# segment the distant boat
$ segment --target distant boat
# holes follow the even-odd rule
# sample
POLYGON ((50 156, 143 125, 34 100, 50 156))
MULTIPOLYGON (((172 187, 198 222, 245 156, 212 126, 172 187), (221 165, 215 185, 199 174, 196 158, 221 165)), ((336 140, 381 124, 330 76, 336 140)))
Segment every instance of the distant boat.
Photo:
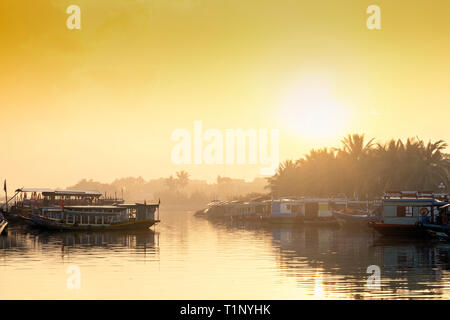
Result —
POLYGON ((1 212, 0 215, 0 235, 2 235, 6 233, 8 225, 8 221, 6 220, 2 214, 1 212))
POLYGON ((212 201, 205 210, 196 211, 196 216, 201 216, 213 219, 221 219, 244 220, 273 224, 298 225, 337 226, 337 222, 332 213, 332 207, 338 202, 346 203, 346 199, 326 198, 283 197, 276 199, 266 199, 258 198, 245 201, 236 200, 228 201, 212 201))

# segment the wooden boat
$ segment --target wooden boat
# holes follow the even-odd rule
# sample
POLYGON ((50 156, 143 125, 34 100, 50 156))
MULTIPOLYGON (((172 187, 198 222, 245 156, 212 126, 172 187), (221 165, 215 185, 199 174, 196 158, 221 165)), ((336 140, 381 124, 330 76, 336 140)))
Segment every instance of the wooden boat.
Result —
POLYGON ((8 222, 0 212, 0 235, 2 235, 6 233, 8 225, 8 222))
POLYGON ((375 222, 377 219, 377 217, 373 215, 370 215, 366 212, 359 210, 360 211, 338 210, 333 210, 333 215, 341 227, 352 228, 364 228, 369 227, 369 222, 375 222))
POLYGON ((37 227, 56 230, 129 230, 148 229, 152 226, 160 222, 159 217, 159 204, 152 204, 150 205, 137 203, 135 204, 102 205, 82 206, 68 206, 57 208, 53 207, 41 208, 33 210, 31 214, 20 216, 23 220, 37 227))
POLYGON ((394 236, 404 236, 421 237, 430 235, 424 227, 424 221, 434 221, 439 208, 446 204, 443 200, 442 195, 437 195, 427 192, 420 192, 414 191, 412 192, 404 191, 402 192, 388 192, 383 196, 380 215, 380 219, 374 222, 369 223, 370 226, 383 235, 394 236))

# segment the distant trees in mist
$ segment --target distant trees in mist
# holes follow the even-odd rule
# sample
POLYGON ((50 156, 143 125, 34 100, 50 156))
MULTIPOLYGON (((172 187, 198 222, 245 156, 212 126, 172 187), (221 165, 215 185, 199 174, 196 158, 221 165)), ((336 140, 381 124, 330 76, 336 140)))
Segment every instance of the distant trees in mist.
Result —
POLYGON ((350 134, 341 140, 341 147, 314 149, 297 160, 287 160, 280 164, 276 174, 268 178, 256 178, 251 182, 219 176, 213 184, 203 180, 193 180, 187 171, 180 171, 166 178, 153 179, 147 181, 140 177, 132 177, 116 179, 110 184, 84 179, 68 189, 92 189, 106 193, 107 197, 122 197, 128 202, 152 201, 157 202, 159 198, 163 204, 182 204, 203 205, 215 199, 227 200, 257 196, 261 194, 280 196, 326 196, 344 194, 348 197, 356 197, 363 199, 379 196, 385 191, 406 190, 431 191, 449 191, 450 177, 450 155, 444 152, 447 145, 443 140, 425 142, 417 138, 410 138, 405 141, 393 139, 384 143, 376 143, 374 139, 366 139, 364 134, 350 134), (442 183, 446 189, 438 188, 442 183))
POLYGON ((160 198, 162 204, 171 205, 180 205, 185 204, 200 205, 204 205, 214 199, 227 200, 233 199, 243 194, 256 193, 262 193, 266 192, 264 188, 267 182, 264 178, 257 178, 250 182, 247 182, 243 179, 236 179, 218 176, 214 183, 209 183, 205 180, 195 180, 191 179, 189 173, 185 171, 178 171, 174 175, 164 178, 145 180, 141 177, 130 177, 117 179, 110 183, 103 183, 92 180, 83 179, 73 186, 68 187, 68 189, 78 189, 97 190, 109 197, 113 197, 122 198, 122 193, 126 202, 141 202, 145 200, 148 202, 157 202, 160 198))

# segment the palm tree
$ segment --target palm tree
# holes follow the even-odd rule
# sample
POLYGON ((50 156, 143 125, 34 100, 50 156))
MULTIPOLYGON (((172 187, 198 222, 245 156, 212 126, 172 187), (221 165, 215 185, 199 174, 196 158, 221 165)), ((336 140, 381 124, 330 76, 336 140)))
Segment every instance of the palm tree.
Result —
POLYGON ((449 162, 444 156, 443 151, 448 146, 443 140, 439 140, 433 143, 430 140, 427 145, 422 147, 420 155, 417 160, 417 164, 415 170, 414 184, 415 188, 420 187, 426 190, 437 190, 438 186, 441 182, 448 186, 449 178, 449 162))
POLYGON ((405 146, 401 140, 390 139, 390 141, 384 144, 377 144, 377 148, 374 152, 372 172, 373 171, 374 191, 379 194, 385 191, 401 189, 400 185, 404 179, 404 169, 405 165, 404 160, 405 146))
POLYGON ((295 184, 298 183, 296 170, 297 172, 297 163, 291 160, 287 160, 280 164, 278 169, 276 173, 273 177, 268 178, 269 187, 274 195, 278 196, 283 195, 287 195, 295 193, 296 188, 295 184))
POLYGON ((164 181, 167 186, 168 187, 170 191, 176 191, 177 187, 176 179, 174 179, 172 175, 168 178, 164 180, 166 181, 164 181))
POLYGON ((276 195, 303 195, 328 196, 338 193, 345 193, 348 197, 357 193, 361 196, 374 197, 390 190, 421 190, 438 191, 440 183, 450 186, 450 155, 443 153, 448 144, 441 140, 425 143, 417 138, 410 138, 405 141, 393 139, 383 144, 375 144, 373 138, 366 142, 364 134, 350 134, 342 139, 342 148, 337 148, 312 150, 307 154, 296 161, 288 160, 280 165, 276 174, 268 179, 268 188, 276 195))
POLYGON ((341 140, 343 147, 343 151, 350 155, 354 159, 359 160, 359 158, 371 150, 374 145, 374 138, 370 139, 366 144, 364 144, 365 136, 364 134, 348 134, 348 136, 341 140))
POLYGON ((365 134, 349 134, 341 140, 343 147, 338 154, 342 164, 342 168, 346 178, 347 182, 346 184, 347 188, 345 191, 347 194, 359 196, 368 193, 370 186, 367 185, 368 181, 368 177, 371 173, 367 170, 370 159, 369 157, 375 145, 374 138, 371 139, 365 144, 365 134))
POLYGON ((182 170, 183 171, 176 172, 177 180, 177 184, 180 188, 184 188, 188 184, 190 179, 189 180, 189 175, 186 171, 182 170))

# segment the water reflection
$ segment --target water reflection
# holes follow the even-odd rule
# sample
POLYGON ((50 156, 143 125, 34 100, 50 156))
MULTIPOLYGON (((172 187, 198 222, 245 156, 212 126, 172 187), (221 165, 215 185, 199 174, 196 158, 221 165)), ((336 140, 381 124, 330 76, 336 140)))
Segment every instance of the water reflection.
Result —
POLYGON ((47 249, 58 248, 63 252, 78 248, 101 248, 105 250, 119 248, 124 248, 133 249, 146 252, 157 253, 159 246, 159 233, 150 230, 130 231, 94 231, 90 232, 84 231, 64 232, 46 231, 28 226, 14 224, 10 226, 7 235, 0 237, 0 249, 8 250, 23 251, 31 250, 44 247, 47 249))
POLYGON ((250 222, 215 222, 196 217, 186 212, 166 212, 162 224, 157 226, 157 231, 121 232, 45 232, 32 228, 12 225, 6 237, 0 237, 0 272, 6 276, 0 278, 0 286, 9 290, 0 290, 0 299, 21 298, 115 299, 120 298, 149 299, 334 299, 449 298, 450 245, 444 243, 388 239, 368 231, 357 232, 333 228, 307 227, 283 225, 267 225, 250 222), (66 268, 73 264, 80 266, 83 275, 82 288, 77 292, 66 289, 66 268), (381 289, 371 289, 367 287, 367 268, 371 265, 379 265, 381 273, 381 289))
POLYGON ((277 251, 278 270, 285 276, 294 278, 298 287, 312 287, 311 295, 315 298, 345 298, 362 299, 375 298, 380 299, 403 298, 449 298, 449 291, 450 245, 444 243, 410 239, 399 239, 382 237, 371 231, 355 231, 351 230, 305 226, 294 227, 279 225, 264 225, 238 221, 222 222, 208 221, 218 229, 230 231, 234 229, 254 233, 255 235, 270 234, 273 246, 277 251), (367 279, 371 274, 366 273, 369 265, 376 265, 380 267, 381 273, 381 289, 376 290, 367 288, 367 279))

